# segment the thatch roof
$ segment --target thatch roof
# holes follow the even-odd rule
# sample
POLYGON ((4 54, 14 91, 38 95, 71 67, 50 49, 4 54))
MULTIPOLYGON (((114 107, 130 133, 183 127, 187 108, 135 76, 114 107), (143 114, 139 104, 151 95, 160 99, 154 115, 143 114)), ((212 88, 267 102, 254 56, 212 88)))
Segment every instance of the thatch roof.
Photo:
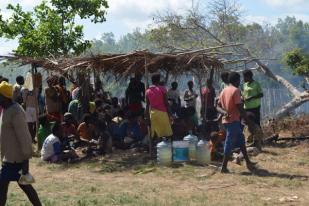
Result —
POLYGON ((127 54, 112 54, 94 55, 86 57, 75 57, 54 59, 48 58, 36 58, 17 56, 4 56, 0 57, 13 61, 20 62, 22 65, 31 64, 37 67, 41 67, 47 70, 62 73, 66 73, 73 70, 84 71, 92 71, 94 68, 97 72, 108 73, 118 76, 126 77, 133 73, 137 72, 144 73, 146 67, 150 73, 161 71, 166 71, 173 75, 178 75, 190 73, 198 74, 204 72, 212 68, 218 70, 222 69, 224 65, 224 60, 220 59, 217 55, 214 55, 215 52, 224 47, 237 46, 241 44, 234 44, 208 48, 199 50, 179 52, 177 53, 153 53, 146 51, 137 51, 127 54))

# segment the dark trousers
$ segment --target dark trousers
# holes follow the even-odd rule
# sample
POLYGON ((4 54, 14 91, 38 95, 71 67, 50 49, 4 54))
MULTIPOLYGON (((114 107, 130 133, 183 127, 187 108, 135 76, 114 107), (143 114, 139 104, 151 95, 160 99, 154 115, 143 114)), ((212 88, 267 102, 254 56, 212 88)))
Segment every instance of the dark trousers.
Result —
MULTIPOLYGON (((21 163, 11 163, 3 162, 0 171, 0 206, 5 206, 6 204, 8 190, 9 184, 12 181, 18 181, 20 177, 19 171, 22 170, 28 170, 28 163, 25 164, 21 163)), ((35 206, 41 206, 41 203, 38 196, 36 191, 35 190, 32 186, 33 185, 22 185, 18 184, 19 186, 24 192, 27 196, 31 203, 35 206)))
POLYGON ((261 126, 260 123, 260 117, 261 119, 260 114, 260 105, 259 107, 251 109, 245 109, 246 112, 250 112, 254 114, 255 118, 254 117, 254 121, 257 125, 261 126))

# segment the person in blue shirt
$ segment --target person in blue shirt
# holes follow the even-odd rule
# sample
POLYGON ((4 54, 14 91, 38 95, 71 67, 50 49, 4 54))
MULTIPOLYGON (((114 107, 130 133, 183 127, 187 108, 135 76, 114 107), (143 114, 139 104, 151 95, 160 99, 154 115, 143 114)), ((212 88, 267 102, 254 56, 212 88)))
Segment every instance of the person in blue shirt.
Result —
POLYGON ((131 112, 130 111, 127 115, 127 120, 123 121, 120 125, 119 130, 119 137, 121 141, 127 147, 129 147, 143 140, 144 137, 141 130, 138 120, 138 116, 135 114, 131 112))

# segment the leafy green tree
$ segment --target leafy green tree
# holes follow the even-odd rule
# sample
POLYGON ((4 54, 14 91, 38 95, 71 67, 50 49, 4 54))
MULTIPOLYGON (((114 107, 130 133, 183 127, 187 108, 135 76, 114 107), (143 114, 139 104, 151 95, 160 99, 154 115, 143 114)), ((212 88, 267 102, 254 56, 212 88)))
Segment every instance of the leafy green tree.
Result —
POLYGON ((18 38, 19 44, 17 48, 14 52, 18 55, 38 57, 47 56, 57 56, 74 54, 79 55, 92 45, 89 40, 84 40, 83 26, 75 24, 76 18, 89 19, 94 23, 100 23, 105 21, 106 10, 108 7, 107 0, 51 0, 49 1, 44 1, 33 9, 35 10, 25 12, 19 4, 15 6, 11 4, 7 5, 7 9, 12 11, 12 16, 5 20, 0 16, 0 37, 11 39, 18 38))
POLYGON ((284 57, 284 62, 293 70, 294 74, 300 75, 304 76, 308 78, 309 76, 309 54, 306 53, 301 49, 298 48, 286 53, 284 57))

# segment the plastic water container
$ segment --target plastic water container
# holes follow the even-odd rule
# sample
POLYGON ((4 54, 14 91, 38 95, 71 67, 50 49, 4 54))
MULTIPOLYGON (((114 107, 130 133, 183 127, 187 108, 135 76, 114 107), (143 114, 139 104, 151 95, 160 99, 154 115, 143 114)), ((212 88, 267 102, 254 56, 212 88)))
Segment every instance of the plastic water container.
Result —
POLYGON ((191 132, 190 130, 189 135, 185 136, 183 140, 188 142, 189 144, 189 157, 190 161, 195 160, 196 160, 196 150, 198 141, 198 137, 192 134, 192 130, 191 132))
POLYGON ((166 165, 166 166, 171 164, 172 162, 172 157, 171 144, 166 141, 161 141, 163 142, 158 143, 156 147, 157 147, 157 163, 161 165, 166 165))
POLYGON ((173 144, 173 161, 176 162, 185 162, 189 160, 189 143, 186 141, 174 141, 173 144))
POLYGON ((207 141, 201 140, 200 140, 197 145, 197 153, 196 151, 197 157, 197 162, 202 165, 209 164, 211 161, 211 155, 209 145, 207 141))

